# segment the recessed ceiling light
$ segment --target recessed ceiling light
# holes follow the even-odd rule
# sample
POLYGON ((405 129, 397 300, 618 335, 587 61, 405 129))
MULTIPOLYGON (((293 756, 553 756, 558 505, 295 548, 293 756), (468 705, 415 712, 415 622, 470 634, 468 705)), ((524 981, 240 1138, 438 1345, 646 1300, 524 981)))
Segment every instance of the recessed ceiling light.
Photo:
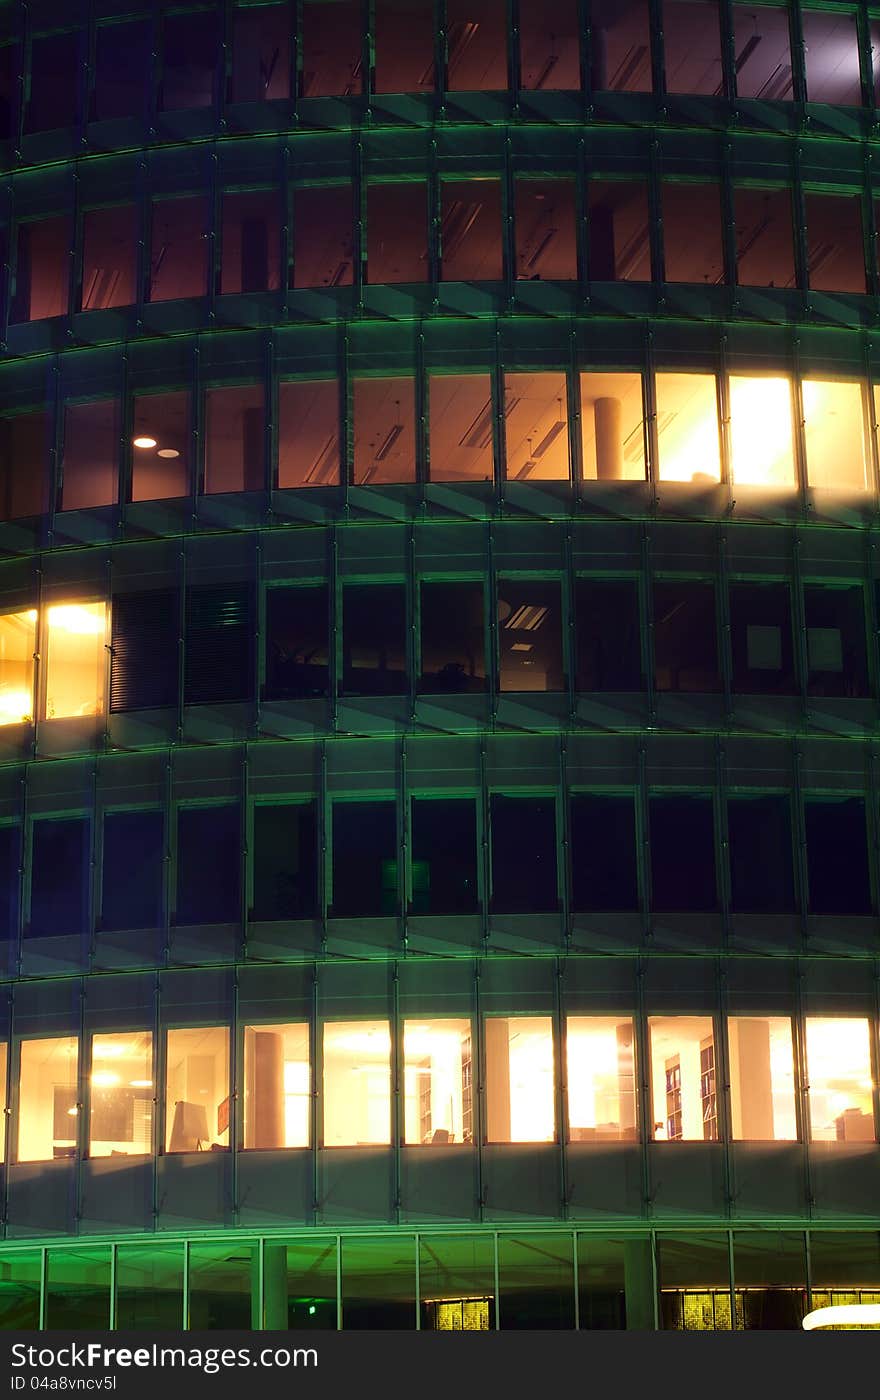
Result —
POLYGON ((155 448, 157 444, 156 439, 149 436, 138 436, 133 439, 133 446, 140 449, 150 449, 155 448))
POLYGON ((158 449, 157 456, 167 459, 174 459, 178 458, 180 454, 178 450, 170 448, 158 449))

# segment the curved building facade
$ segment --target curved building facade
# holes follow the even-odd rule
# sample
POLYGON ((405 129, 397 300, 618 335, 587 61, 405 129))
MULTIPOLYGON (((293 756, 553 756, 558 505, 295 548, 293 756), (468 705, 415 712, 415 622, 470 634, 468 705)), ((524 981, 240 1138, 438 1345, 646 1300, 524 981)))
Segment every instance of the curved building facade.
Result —
POLYGON ((244 5, 9 0, 0 6, 0 335, 0 1087, 4 1096, 0 1316, 5 1327, 736 1328, 797 1326, 807 1307, 880 1295, 878 532, 880 11, 867 5, 670 0, 298 0, 244 5))

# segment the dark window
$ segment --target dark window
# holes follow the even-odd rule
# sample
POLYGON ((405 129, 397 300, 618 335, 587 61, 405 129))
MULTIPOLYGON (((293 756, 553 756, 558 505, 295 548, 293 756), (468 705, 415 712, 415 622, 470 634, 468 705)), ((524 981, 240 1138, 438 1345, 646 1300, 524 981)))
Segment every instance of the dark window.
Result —
POLYGON ((339 485, 340 477, 339 402, 339 382, 336 378, 324 380, 298 380, 279 383, 278 468, 278 488, 339 485))
POLYGON ((156 199, 152 205, 152 219, 149 300, 155 302, 206 295, 208 274, 208 202, 205 196, 196 195, 177 198, 156 199))
POLYGON ((33 825, 30 916, 29 935, 36 937, 80 934, 85 931, 88 917, 89 871, 89 822, 84 818, 36 820, 33 825))
POLYGON ((423 181, 387 184, 368 184, 367 231, 367 279, 371 283, 425 282, 428 276, 427 221, 427 188, 423 181))
POLYGON ((176 923, 183 924, 234 922, 240 918, 241 841, 238 805, 230 804, 205 807, 183 807, 178 811, 177 834, 177 888, 176 923))
POLYGON ((516 797, 494 794, 490 798, 491 816, 492 906, 496 913, 552 912, 558 908, 556 831, 555 803, 552 797, 516 797))
POLYGON ((478 905, 476 803, 470 798, 412 798, 412 913, 417 914, 464 914, 476 912, 478 905))
POLYGON ((351 285, 353 280, 354 230, 352 191, 350 184, 320 187, 299 187, 294 192, 293 225, 294 259, 293 272, 293 286, 297 288, 326 288, 351 285))
POLYGON ((360 94, 363 87, 361 9, 357 0, 305 0, 303 11, 301 92, 304 97, 347 96, 360 94))
POLYGON ((499 180, 442 180, 441 185, 441 217, 440 242, 442 278, 446 280, 499 280, 502 274, 501 207, 501 186, 499 180))
POLYGON ((18 226, 15 277, 9 319, 16 323, 50 318, 67 314, 69 298, 71 222, 67 215, 41 220, 25 222, 18 226))
POLYGON ((802 8, 801 14, 804 42, 807 96, 808 101, 840 105, 860 106, 862 101, 857 17, 855 13, 828 13, 802 8))
POLYGON ((83 250, 81 304, 82 311, 132 305, 136 301, 135 286, 137 252, 136 239, 137 221, 135 208, 132 204, 86 211, 83 216, 83 250))
POLYGON ((804 585, 804 604, 807 639, 808 678, 807 685, 808 694, 816 696, 864 697, 868 694, 866 639, 863 590, 859 585, 836 587, 818 585, 804 585))
POLYGON ((347 695, 376 695, 405 694, 408 689, 406 666, 406 599, 404 586, 400 584, 366 584, 348 583, 343 589, 343 692, 347 695))
POLYGON ((739 97, 772 101, 793 100, 793 88, 788 9, 782 6, 736 4, 733 8, 736 88, 739 97))
POLYGON ((281 228, 280 211, 277 193, 273 191, 253 191, 241 193, 227 193, 223 195, 220 293, 250 293, 278 289, 280 285, 280 250, 281 228))
POLYGON ((5 520, 44 514, 48 508, 48 468, 50 441, 49 415, 41 411, 0 418, 0 518, 5 520))
POLYGON ((860 195, 833 195, 811 192, 804 192, 808 245, 808 276, 810 289, 823 291, 862 293, 866 291, 865 259, 860 195))
POLYGON ((0 829, 0 940, 7 941, 14 939, 18 928, 18 916, 21 849, 20 828, 14 825, 2 825, 0 829))
POLYGON ((14 44, 0 45, 0 140, 7 140, 12 136, 18 108, 18 100, 19 48, 14 44))
POLYGON ((588 264, 590 280, 607 281, 623 280, 651 281, 651 260, 647 182, 632 180, 590 180, 588 187, 588 229, 589 245, 588 264))
POLYGON ((191 487, 191 447, 190 394, 186 390, 135 395, 133 402, 131 500, 136 501, 176 498, 190 493, 191 487))
MULTIPOLYGON (((555 0, 551 7, 542 0, 520 0, 519 12, 520 66, 520 85, 527 90, 576 90, 580 87, 579 20, 576 0, 555 0)), ((596 33, 595 27, 592 31, 594 46, 596 33)))
POLYGON ((724 281, 720 187, 717 182, 688 183, 664 180, 662 185, 663 234, 666 281, 714 285, 724 281))
POLYGON ((168 707, 176 705, 178 693, 179 598, 176 591, 148 591, 114 596, 111 609, 112 637, 110 695, 110 711, 168 707))
POLYGON ((120 811, 107 813, 104 817, 102 903, 101 927, 112 930, 158 928, 163 922, 164 847, 164 819, 161 811, 120 811))
POLYGON ((714 692, 720 688, 718 663, 714 587, 711 583, 664 580, 654 582, 654 652, 656 689, 663 691, 714 692))
POLYGON ((713 807, 710 797, 669 795, 651 797, 649 802, 650 830, 652 909, 657 912, 709 911, 717 907, 713 807))
POLYGON ((872 911, 868 856, 865 804, 863 798, 851 798, 805 799, 804 808, 810 912, 818 914, 868 914, 872 911))
POLYGON ((732 690, 739 693, 793 695, 797 690, 792 641, 790 592, 787 584, 766 582, 732 582, 729 589, 730 625, 732 660, 732 690))
POLYGON ((275 587, 266 591, 266 678, 263 695, 266 700, 278 700, 315 696, 326 696, 329 692, 329 603, 327 585, 306 587, 275 587))
POLYGON ((246 584, 232 584, 222 587, 198 587, 189 589, 187 600, 184 701, 188 704, 249 700, 253 692, 253 654, 254 630, 252 589, 246 584))
POLYGON ((315 917, 318 911, 318 877, 316 822, 316 809, 313 801, 278 805, 259 804, 254 807, 253 899, 251 918, 262 921, 315 917))
POLYGON ((575 585, 577 669, 576 688, 581 691, 635 691, 643 688, 644 680, 642 675, 638 586, 635 580, 618 580, 578 578, 575 585))
MULTIPOLYGON (((651 92, 652 82, 649 11, 648 0, 629 0, 622 6, 614 0, 592 0, 590 38, 591 84, 595 90, 638 92, 651 92)), ((540 4, 540 0, 530 0, 534 4, 540 4)))
POLYGON ((562 644, 561 589, 559 582, 548 580, 501 579, 498 585, 498 631, 500 686, 501 691, 562 691, 565 687, 562 644))
POLYGON ((482 582, 449 581, 422 582, 420 593, 421 615, 421 670, 418 689, 423 692, 440 693, 482 692, 486 687, 484 635, 484 599, 482 582))
POLYGON ((791 195, 788 188, 776 189, 736 187, 734 193, 737 257, 737 281, 742 285, 783 288, 795 285, 795 274, 791 195))
POLYGON ((446 9, 447 43, 447 88, 453 91, 480 92, 505 89, 508 85, 507 70, 507 18, 504 0, 447 0, 446 9))
POLYGON ((36 132, 73 126, 77 119, 77 99, 81 67, 79 31, 68 32, 39 37, 32 40, 29 97, 25 111, 25 132, 36 132))
POLYGON ((229 87, 229 100, 233 102, 253 102, 284 99, 290 96, 290 47, 289 28, 291 11, 287 4, 265 4, 237 9, 233 14, 232 72, 229 87))
POLYGON ((96 28, 94 90, 92 96, 91 119, 98 121, 131 117, 145 117, 148 109, 148 99, 152 60, 151 51, 151 25, 149 20, 143 19, 117 24, 101 24, 96 28))
POLYGON ((375 0, 375 92, 380 93, 398 93, 428 91, 434 88, 434 33, 432 0, 375 0))
POLYGON ((160 90, 160 109, 167 111, 211 106, 214 100, 214 85, 219 53, 219 11, 210 9, 194 13, 166 16, 164 23, 162 58, 162 78, 160 90))
POLYGON ((264 393, 262 384, 247 385, 227 385, 207 390, 205 400, 206 434, 205 459, 205 492, 218 493, 262 490, 265 486, 265 440, 264 393))
POLYGON ((572 907, 577 912, 635 911, 639 908, 636 851, 636 831, 634 802, 630 796, 598 794, 573 794, 570 800, 571 837, 570 844, 572 907))
POLYGON ((516 179, 515 187, 516 276, 520 279, 535 280, 545 279, 572 280, 577 279, 576 215, 574 182, 570 180, 536 180, 516 179))
POLYGON ((667 91, 673 94, 722 95, 723 91, 720 26, 717 0, 662 0, 662 20, 665 56, 665 78, 667 91))
POLYGON ((120 416, 119 399, 108 399, 87 403, 67 404, 64 414, 64 438, 62 463, 61 504, 62 510, 85 509, 115 504, 118 498, 118 480, 120 416))
POLYGON ((337 917, 392 916, 398 912, 398 858, 396 808, 393 800, 363 802, 338 802, 333 807, 333 885, 332 914, 337 917))
POLYGON ((730 902, 733 913, 784 913, 793 911, 795 907, 792 856, 791 812, 788 796, 769 795, 757 797, 732 797, 727 804, 730 871, 730 902))
POLYGON ((353 452, 355 485, 375 485, 414 481, 416 476, 415 457, 415 380, 408 376, 374 378, 355 378, 353 400, 354 437, 353 452))

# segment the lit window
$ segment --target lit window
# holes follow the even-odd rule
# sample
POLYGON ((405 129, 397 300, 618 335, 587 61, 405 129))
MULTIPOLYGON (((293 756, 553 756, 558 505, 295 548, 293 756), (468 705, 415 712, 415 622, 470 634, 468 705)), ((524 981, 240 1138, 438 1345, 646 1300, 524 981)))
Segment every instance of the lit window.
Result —
POLYGON ((792 487, 797 483, 793 447, 793 424, 790 380, 783 377, 749 376, 730 376, 731 471, 734 484, 779 487, 792 487))
POLYGON ((308 1023, 246 1026, 244 1030, 244 1148, 253 1149, 308 1147, 310 1142, 310 1120, 311 1086, 308 1023))
POLYGON ((575 187, 573 181, 564 179, 542 180, 515 179, 515 195, 516 275, 518 279, 534 280, 541 279, 574 280, 577 276, 576 223, 575 187))
POLYGON ((788 188, 775 188, 738 186, 734 188, 734 201, 737 247, 737 280, 740 285, 783 288, 795 285, 794 245, 793 239, 791 194, 788 188))
POLYGON ((504 378, 505 406, 506 476, 508 480, 568 480, 570 476, 566 388, 565 373, 506 373, 504 378))
POLYGON ((230 1059, 229 1032, 226 1027, 195 1027, 169 1030, 167 1034, 166 1059, 166 1151, 170 1153, 204 1151, 228 1147, 230 1115, 229 1076, 230 1059))
POLYGON ((136 301, 137 218, 134 204, 86 211, 83 216, 83 233, 81 307, 82 311, 132 305, 136 301))
MULTIPOLYGON (((520 86, 527 90, 577 90, 580 86, 579 46, 578 42, 579 20, 576 0, 555 0, 551 7, 539 0, 520 0, 519 11, 520 65, 520 86)), ((597 48, 598 16, 593 14, 593 48, 597 48)), ((624 40, 631 37, 628 31, 620 36, 624 40)), ((610 33, 603 30, 603 37, 610 33)))
POLYGON ((862 102, 858 28, 855 13, 825 14, 813 9, 802 9, 802 19, 806 75, 807 97, 809 101, 841 105, 860 106, 862 102))
POLYGON ((264 486, 264 398, 262 385, 229 385, 208 389, 206 397, 205 491, 211 493, 261 490, 264 486))
POLYGON ((473 1071, 471 1029, 468 1019, 431 1020, 406 1020, 404 1028, 404 1139, 407 1144, 441 1144, 471 1142, 473 1135, 473 1071))
POLYGON ((806 1054, 809 1103, 810 1136, 813 1141, 875 1142, 875 1133, 869 1023, 867 1019, 846 1017, 811 1017, 806 1019, 806 1054))
POLYGON ((572 1142, 634 1140, 636 1136, 636 1119, 634 1025, 631 1017, 568 1016, 567 1021, 567 1072, 569 1135, 572 1142))
POLYGON ((78 1110, 77 1095, 78 1063, 78 1044, 74 1036, 22 1041, 20 1048, 20 1065, 17 1160, 22 1163, 73 1157, 76 1151, 78 1110))
POLYGON ((367 192, 367 279, 371 284, 425 282, 428 276, 427 224, 428 220, 427 194, 424 182, 407 181, 390 184, 369 184, 367 192))
POLYGON ((793 87, 788 12, 785 6, 734 4, 733 9, 736 90, 739 97, 774 101, 793 100, 793 87))
POLYGON ((432 0, 375 0, 374 36, 376 53, 375 60, 374 91, 378 93, 398 93, 428 91, 434 87, 433 29, 432 0))
POLYGON ((797 1138, 793 1047, 791 1019, 787 1017, 731 1016, 728 1020, 731 1092, 732 1135, 735 1140, 754 1141, 791 1141, 797 1138))
POLYGON ((498 179, 477 180, 442 180, 441 185, 441 275, 444 280, 476 280, 501 279, 502 273, 501 220, 502 216, 501 185, 498 179))
POLYGON ((287 381, 279 384, 278 488, 338 485, 340 479, 339 382, 335 379, 312 381, 287 381))
POLYGON ((190 489, 190 396, 187 390, 135 395, 133 402, 131 498, 133 502, 175 498, 186 495, 190 489))
POLYGON ((60 604, 48 608, 45 617, 47 641, 47 672, 45 710, 46 718, 89 716, 101 713, 104 706, 105 672, 105 654, 108 641, 108 610, 105 602, 60 604))
POLYGON ((562 691, 566 683, 564 670, 560 584, 552 580, 499 579, 497 613, 498 620, 499 682, 501 691, 562 691))
POLYGON ((648 188, 646 180, 614 179, 590 179, 588 187, 589 278, 593 281, 651 281, 651 248, 650 244, 648 188))
POLYGON ((152 1054, 152 1035, 148 1030, 115 1034, 98 1034, 93 1037, 90 1085, 89 1155, 93 1157, 149 1154, 152 1149, 152 1132, 154 1093, 152 1054))
POLYGON ((354 381, 354 484, 359 485, 415 481, 415 380, 410 376, 394 378, 361 378, 354 381))
POLYGON ((807 378, 802 384, 808 484, 813 488, 860 492, 869 489, 867 464, 870 459, 866 441, 862 399, 862 384, 857 381, 825 381, 807 378))
POLYGON ((506 10, 500 0, 447 0, 446 11, 447 35, 447 87, 452 91, 482 92, 505 89, 508 84, 506 60, 506 10))
POLYGON ((317 3, 307 0, 302 9, 301 54, 301 95, 305 97, 348 96, 360 93, 363 89, 360 6, 353 0, 334 0, 330 3, 317 3))
POLYGON ((325 1024, 323 1034, 323 1143, 324 1147, 368 1145, 387 1145, 390 1141, 390 1121, 391 1099, 390 1070, 391 1042, 388 1021, 333 1022, 325 1024))
POLYGON ((667 92, 677 94, 700 94, 713 95, 723 91, 723 80, 719 16, 717 0, 663 0, 662 19, 667 92))
POLYGON ((551 1017, 545 1016, 492 1017, 485 1020, 486 1065, 485 1069, 487 1136, 488 1142, 552 1142, 555 1136, 554 1085, 554 1055, 551 1017))
POLYGON ((653 1119, 653 1136, 655 1140, 713 1141, 718 1139, 718 1106, 716 1086, 716 1055, 713 1022, 710 1016, 649 1017, 653 1119))
POLYGON ((220 293, 252 293, 278 289, 280 282, 280 248, 281 226, 280 210, 276 191, 257 190, 243 193, 228 192, 223 195, 220 282, 220 293))
POLYGON ((696 283, 712 286, 724 281, 724 263, 722 237, 721 189, 717 182, 684 182, 672 180, 662 180, 662 198, 665 280, 671 283, 696 283))
POLYGON ((52 218, 21 222, 18 227, 16 268, 9 317, 11 324, 67 315, 68 306, 70 270, 69 248, 71 240, 71 222, 68 216, 60 215, 52 218))
POLYGON ((34 654, 36 647, 36 609, 19 613, 0 616, 0 725, 11 724, 30 721, 33 717, 34 654))
POLYGON ((720 453, 716 383, 714 375, 693 373, 657 373, 656 378, 657 429, 659 453, 659 475, 661 480, 709 484, 720 480, 720 453))
POLYGON ((187 297, 200 297, 206 295, 208 276, 208 237, 209 211, 207 198, 201 194, 181 197, 159 198, 153 201, 148 300, 153 303, 187 297))
POLYGON ((433 374, 429 375, 430 457, 429 475, 432 481, 491 481, 493 477, 493 415, 490 375, 481 373, 457 375, 433 374))
POLYGON ((866 277, 861 196, 819 193, 807 190, 804 195, 808 240, 807 252, 809 285, 811 290, 864 294, 866 290, 866 277))
POLYGON ((580 375, 583 472, 585 479, 612 480, 645 480, 644 419, 642 389, 642 376, 638 373, 600 373, 587 372, 580 375))

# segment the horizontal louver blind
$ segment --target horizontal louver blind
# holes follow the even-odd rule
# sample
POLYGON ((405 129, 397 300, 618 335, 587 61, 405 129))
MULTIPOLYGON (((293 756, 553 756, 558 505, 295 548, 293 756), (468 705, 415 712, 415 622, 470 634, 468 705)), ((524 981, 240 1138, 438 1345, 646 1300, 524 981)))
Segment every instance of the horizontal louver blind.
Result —
POLYGON ((215 588, 193 588, 187 594, 187 617, 184 664, 184 703, 229 702, 250 699, 253 693, 253 659, 254 640, 253 593, 250 584, 238 584, 215 588))
POLYGON ((112 645, 110 709, 116 711, 177 706, 179 606, 177 591, 142 592, 114 597, 112 607, 112 645))

